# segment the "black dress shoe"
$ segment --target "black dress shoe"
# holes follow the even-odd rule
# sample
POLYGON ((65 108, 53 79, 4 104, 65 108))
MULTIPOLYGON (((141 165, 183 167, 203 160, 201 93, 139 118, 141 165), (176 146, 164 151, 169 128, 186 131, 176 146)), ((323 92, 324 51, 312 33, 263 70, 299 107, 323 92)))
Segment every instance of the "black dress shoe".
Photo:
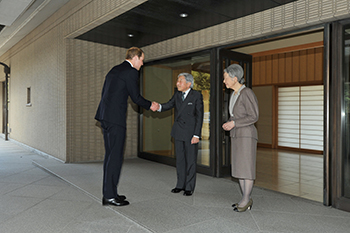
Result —
POLYGON ((122 195, 117 195, 117 199, 122 200, 126 200, 126 196, 122 195))
POLYGON ((187 196, 191 196, 193 193, 193 191, 184 191, 184 194, 182 195, 187 196))
POLYGON ((183 189, 175 188, 170 191, 173 193, 178 193, 182 191, 183 191, 183 189))
POLYGON ((119 199, 119 200, 115 198, 109 199, 103 198, 102 200, 102 204, 103 206, 107 205, 122 206, 129 205, 129 202, 128 201, 119 199))

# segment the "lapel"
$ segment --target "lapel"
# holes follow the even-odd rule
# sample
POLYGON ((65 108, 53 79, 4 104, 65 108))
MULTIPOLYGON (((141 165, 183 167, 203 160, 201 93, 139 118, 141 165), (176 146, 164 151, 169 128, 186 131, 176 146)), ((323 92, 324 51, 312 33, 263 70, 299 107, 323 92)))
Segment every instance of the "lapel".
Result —
POLYGON ((178 117, 181 113, 192 99, 193 91, 192 89, 191 89, 186 97, 184 101, 182 101, 182 94, 180 91, 178 97, 181 104, 179 106, 178 113, 177 115, 178 117))

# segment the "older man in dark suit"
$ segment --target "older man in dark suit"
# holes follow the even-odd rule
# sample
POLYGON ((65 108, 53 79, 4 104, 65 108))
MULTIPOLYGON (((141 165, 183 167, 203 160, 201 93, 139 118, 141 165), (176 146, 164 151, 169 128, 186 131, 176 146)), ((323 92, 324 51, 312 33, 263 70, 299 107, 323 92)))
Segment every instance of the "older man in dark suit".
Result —
POLYGON ((103 194, 102 205, 108 205, 123 206, 129 204, 125 196, 118 194, 117 188, 123 161, 123 156, 126 131, 126 113, 128 104, 127 102, 129 95, 133 102, 147 110, 150 109, 154 111, 159 108, 158 104, 145 99, 140 95, 139 86, 139 70, 143 64, 144 56, 144 52, 140 49, 136 47, 131 47, 126 54, 126 60, 122 63, 112 68, 107 75, 103 86, 102 95, 95 118, 100 122, 103 130, 105 150, 103 184, 103 194))
POLYGON ((164 111, 175 108, 175 115, 171 135, 175 141, 176 164, 177 174, 177 183, 175 188, 170 191, 176 193, 183 191, 185 196, 191 196, 194 192, 196 180, 196 168, 198 149, 198 145, 201 134, 203 119, 203 99, 202 94, 192 89, 194 81, 192 75, 187 73, 182 73, 178 75, 177 86, 177 90, 168 102, 160 105, 159 111, 164 111))

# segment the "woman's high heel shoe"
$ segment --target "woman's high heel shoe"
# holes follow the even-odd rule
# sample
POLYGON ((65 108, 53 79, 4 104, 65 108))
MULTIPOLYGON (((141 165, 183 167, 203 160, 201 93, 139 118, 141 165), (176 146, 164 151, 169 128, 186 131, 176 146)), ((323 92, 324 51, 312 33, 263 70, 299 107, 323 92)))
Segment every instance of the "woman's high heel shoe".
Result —
POLYGON ((234 211, 239 212, 244 212, 248 209, 249 210, 251 210, 253 204, 253 200, 251 198, 250 200, 247 204, 247 205, 243 207, 239 207, 238 204, 234 209, 234 211))
POLYGON ((231 207, 236 208, 238 205, 238 203, 235 203, 231 205, 233 206, 231 207))

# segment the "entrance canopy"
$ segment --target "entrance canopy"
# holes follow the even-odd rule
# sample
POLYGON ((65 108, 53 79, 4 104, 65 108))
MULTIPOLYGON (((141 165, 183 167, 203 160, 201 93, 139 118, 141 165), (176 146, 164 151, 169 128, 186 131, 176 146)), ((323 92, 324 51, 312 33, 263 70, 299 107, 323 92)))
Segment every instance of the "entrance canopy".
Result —
POLYGON ((127 12, 77 37, 79 39, 110 45, 127 48, 134 46, 142 47, 206 28, 239 18, 245 16, 272 8, 295 1, 296 0, 149 0, 127 12))

